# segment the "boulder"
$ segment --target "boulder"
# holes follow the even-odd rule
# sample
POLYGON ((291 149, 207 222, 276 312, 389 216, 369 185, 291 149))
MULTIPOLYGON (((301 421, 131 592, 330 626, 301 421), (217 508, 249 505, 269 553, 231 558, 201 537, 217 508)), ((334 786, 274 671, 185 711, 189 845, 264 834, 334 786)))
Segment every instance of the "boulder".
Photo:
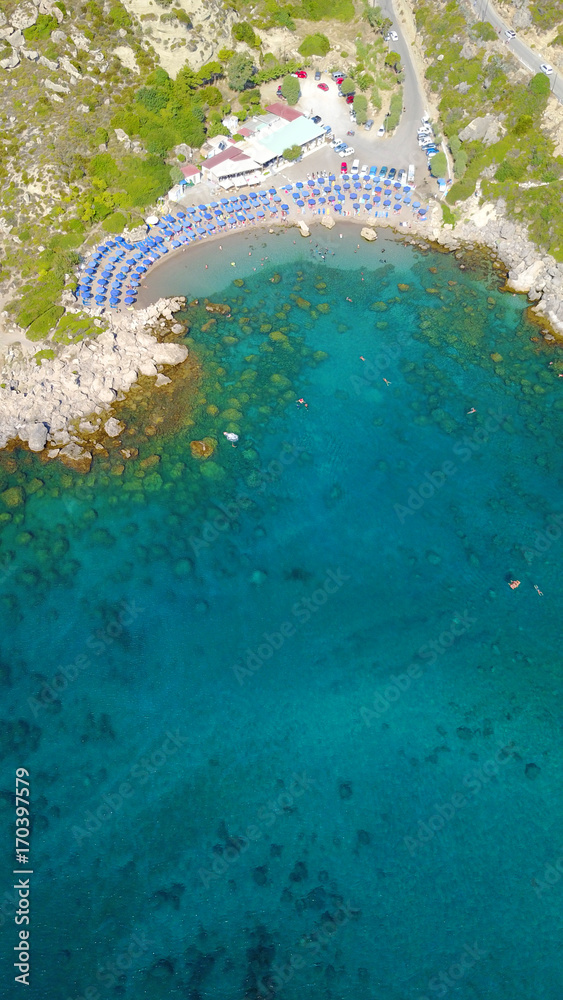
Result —
POLYGON ((30 61, 37 61, 39 58, 39 52, 35 50, 27 49, 23 47, 19 51, 20 56, 25 58, 30 61))
POLYGON ((105 422, 104 426, 104 430, 106 434, 110 437, 116 437, 120 435, 124 429, 125 425, 114 417, 111 417, 105 422))
POLYGON ((32 2, 25 2, 18 5, 10 17, 10 22, 14 28, 23 29, 30 27, 36 23, 38 15, 37 9, 32 2))
POLYGON ((80 472, 85 473, 89 471, 92 463, 92 454, 88 451, 82 449, 77 443, 71 442, 60 449, 58 457, 66 466, 80 472))
POLYGON ((371 242, 377 240, 377 236, 376 231, 372 229, 367 227, 363 227, 360 233, 361 237, 367 241, 371 242))
POLYGON ((459 137, 462 142, 478 140, 483 140, 490 127, 499 121, 492 115, 486 115, 472 120, 466 127, 459 132, 459 137))
POLYGON ((152 359, 156 364, 175 365, 182 363, 188 356, 188 349, 184 345, 170 344, 161 344, 157 343, 152 350, 152 359))
POLYGON ((199 441, 195 440, 190 442, 190 450, 193 457, 202 460, 206 460, 212 456, 216 449, 218 444, 217 440, 210 437, 206 437, 199 441))
POLYGON ((59 29, 57 29, 52 32, 51 37, 51 41, 55 44, 64 44, 67 39, 66 33, 59 29))
POLYGON ((155 381, 155 386, 160 387, 167 384, 170 384, 172 380, 168 377, 162 374, 158 374, 158 375, 155 381))
POLYGON ((327 215, 321 218, 321 225, 326 228, 330 230, 336 225, 334 218, 330 215, 327 215))
POLYGON ((21 30, 17 29, 9 36, 7 40, 11 46, 15 49, 19 49, 24 45, 25 41, 24 37, 21 30))
POLYGON ((6 58, 0 60, 0 68, 7 70, 15 68, 19 65, 20 61, 19 57, 16 51, 12 51, 12 53, 6 58))
POLYGON ((70 90, 68 86, 58 83, 54 82, 47 78, 44 82, 45 87, 50 90, 60 94, 69 94, 70 90))
POLYGON ((299 220, 297 224, 301 234, 304 237, 310 237, 310 230, 306 224, 303 220, 299 220))
MULTIPOLYGON (((34 452, 41 452, 45 447, 47 440, 47 436, 48 430, 44 423, 36 423, 29 428, 27 439, 30 450, 34 452)), ((22 436, 20 431, 20 437, 22 436)))
POLYGON ((59 69, 59 60, 51 60, 43 55, 39 57, 39 63, 49 69, 53 71, 59 69))

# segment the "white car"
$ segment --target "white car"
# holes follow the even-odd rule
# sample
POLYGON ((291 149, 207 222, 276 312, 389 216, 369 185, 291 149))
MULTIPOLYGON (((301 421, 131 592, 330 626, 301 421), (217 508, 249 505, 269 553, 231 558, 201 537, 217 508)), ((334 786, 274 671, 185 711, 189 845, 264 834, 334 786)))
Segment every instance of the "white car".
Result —
POLYGON ((385 37, 385 41, 398 41, 398 35, 396 31, 392 30, 391 29, 385 37))
POLYGON ((377 131, 377 136, 380 137, 384 136, 385 134, 385 128, 382 124, 377 131))
POLYGON ((507 29, 505 32, 505 36, 510 40, 516 37, 516 33, 515 31, 511 29, 507 29))
POLYGON ((363 164, 361 168, 361 173, 364 174, 368 174, 369 172, 369 168, 367 164, 363 164))
POLYGON ((551 65, 547 64, 541 64, 540 67, 540 71, 546 75, 549 76, 553 73, 553 68, 551 65))
POLYGON ((349 146, 347 146, 345 150, 345 155, 349 156, 353 155, 355 151, 353 147, 349 146))

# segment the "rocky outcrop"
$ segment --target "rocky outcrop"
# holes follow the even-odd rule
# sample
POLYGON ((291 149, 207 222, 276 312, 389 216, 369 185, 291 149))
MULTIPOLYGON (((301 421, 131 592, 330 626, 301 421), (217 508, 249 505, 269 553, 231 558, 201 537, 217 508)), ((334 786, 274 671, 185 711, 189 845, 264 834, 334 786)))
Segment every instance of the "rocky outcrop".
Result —
POLYGON ((481 140, 486 145, 491 145, 498 141, 501 136, 505 134, 506 130, 499 119, 492 115, 485 115, 485 116, 474 119, 463 129, 459 132, 459 137, 462 142, 481 140))
MULTIPOLYGON (((110 326, 95 339, 67 347, 55 358, 37 365, 33 359, 24 359, 5 367, 1 373, 0 402, 0 448, 15 439, 26 442, 31 450, 39 452, 49 446, 49 456, 59 455, 69 463, 83 463, 83 450, 80 438, 72 435, 74 423, 82 418, 85 433, 90 425, 84 418, 92 417, 95 425, 100 425, 99 416, 115 401, 123 398, 140 373, 159 376, 159 366, 174 366, 182 363, 188 355, 188 349, 182 344, 159 342, 150 330, 156 326, 160 332, 168 332, 174 313, 184 304, 184 299, 161 300, 144 310, 109 317, 110 326)), ((105 421, 106 434, 116 437, 122 427, 117 420, 111 418, 105 421)))
POLYGON ((332 230, 336 224, 334 218, 330 215, 321 217, 321 225, 330 230, 332 230))
POLYGON ((367 241, 370 242, 377 240, 377 236, 376 231, 372 229, 367 227, 363 227, 360 232, 361 237, 367 241))
POLYGON ((308 237, 310 234, 310 230, 306 224, 302 219, 297 222, 298 229, 299 227, 300 232, 303 237, 308 237))
POLYGON ((477 208, 479 196, 479 191, 476 196, 466 203, 464 214, 467 220, 456 225, 455 229, 441 227, 436 218, 433 225, 423 227, 425 236, 454 251, 466 244, 480 244, 493 250, 508 270, 507 288, 520 293, 526 293, 532 305, 532 311, 540 321, 545 320, 559 334, 563 337, 563 264, 556 261, 551 255, 538 249, 529 239, 525 228, 505 217, 506 205, 500 200, 496 205, 488 204, 477 208), (475 208, 471 212, 472 201, 475 208))

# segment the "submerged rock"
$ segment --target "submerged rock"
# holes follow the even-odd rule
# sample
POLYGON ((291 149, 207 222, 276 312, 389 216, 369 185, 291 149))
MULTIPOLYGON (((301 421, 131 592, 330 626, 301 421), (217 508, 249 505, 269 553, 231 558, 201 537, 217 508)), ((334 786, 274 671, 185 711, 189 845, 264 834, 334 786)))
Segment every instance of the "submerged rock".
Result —
POLYGON ((218 443, 216 439, 210 437, 206 437, 198 441, 195 440, 190 442, 190 450, 193 457, 201 460, 205 460, 211 457, 214 453, 218 443))

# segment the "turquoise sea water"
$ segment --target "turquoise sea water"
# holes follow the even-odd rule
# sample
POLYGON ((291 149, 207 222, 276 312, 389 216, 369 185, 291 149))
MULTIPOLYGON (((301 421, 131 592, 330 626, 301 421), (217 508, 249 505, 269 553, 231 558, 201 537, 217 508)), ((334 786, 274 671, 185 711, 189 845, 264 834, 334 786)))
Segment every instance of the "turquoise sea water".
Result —
POLYGON ((414 1000, 441 995, 466 1000, 553 1000, 561 996, 562 861, 560 602, 561 514, 559 349, 546 346, 524 316, 524 299, 500 293, 498 276, 488 262, 424 252, 384 239, 357 249, 355 234, 338 229, 307 241, 243 234, 199 262, 188 258, 154 275, 160 293, 182 292, 201 301, 187 310, 190 377, 149 395, 142 385, 122 407, 128 429, 84 477, 18 452, 0 459, 2 510, 1 640, 4 884, 1 933, 7 985, 17 932, 12 919, 13 771, 28 768, 32 791, 31 997, 43 1000, 188 998, 192 1000, 414 1000), (203 295, 233 309, 209 328, 203 295), (207 438, 215 452, 205 460, 192 455, 189 442, 207 438), (122 460, 122 447, 139 448, 139 457, 122 460), (222 431, 240 434, 234 449, 222 431))

